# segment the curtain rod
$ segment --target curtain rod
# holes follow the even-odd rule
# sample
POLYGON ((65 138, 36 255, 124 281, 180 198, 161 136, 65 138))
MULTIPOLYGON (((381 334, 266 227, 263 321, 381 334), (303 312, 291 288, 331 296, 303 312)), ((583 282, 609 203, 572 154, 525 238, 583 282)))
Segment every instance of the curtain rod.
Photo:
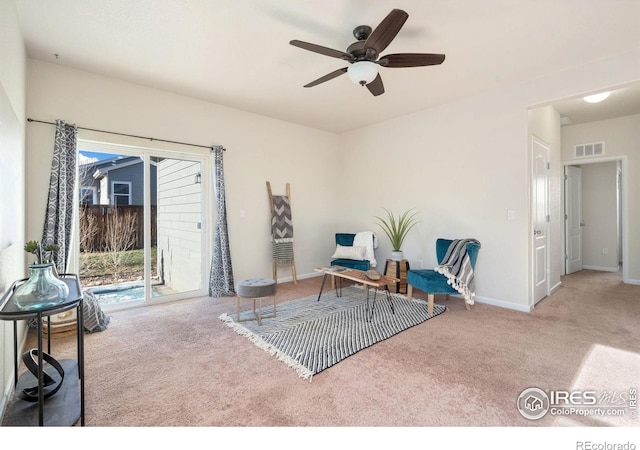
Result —
MULTIPOLYGON (((213 146, 209 146, 175 141, 154 138, 115 132, 96 129, 88 128, 78 126, 75 128, 82 130, 111 134, 142 139, 153 141, 156 141, 183 145, 203 148, 212 149, 213 146)), ((26 118, 28 122, 34 122, 53 125, 56 125, 56 123, 52 122, 38 120, 30 118, 26 118)), ((222 151, 226 151, 225 147, 222 151)))

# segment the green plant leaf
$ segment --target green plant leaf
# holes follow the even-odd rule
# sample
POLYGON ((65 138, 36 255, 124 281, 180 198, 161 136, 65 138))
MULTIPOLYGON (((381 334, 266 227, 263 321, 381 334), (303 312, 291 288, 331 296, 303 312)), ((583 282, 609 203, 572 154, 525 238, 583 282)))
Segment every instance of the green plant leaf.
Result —
POLYGON ((391 211, 384 207, 387 216, 386 219, 378 216, 373 216, 380 221, 376 224, 380 226, 390 240, 394 251, 400 251, 404 240, 409 232, 420 220, 416 217, 418 213, 413 211, 413 208, 406 211, 396 217, 391 211))
POLYGON ((33 240, 29 241, 25 244, 24 249, 26 252, 35 254, 37 253, 38 245, 37 241, 33 240))

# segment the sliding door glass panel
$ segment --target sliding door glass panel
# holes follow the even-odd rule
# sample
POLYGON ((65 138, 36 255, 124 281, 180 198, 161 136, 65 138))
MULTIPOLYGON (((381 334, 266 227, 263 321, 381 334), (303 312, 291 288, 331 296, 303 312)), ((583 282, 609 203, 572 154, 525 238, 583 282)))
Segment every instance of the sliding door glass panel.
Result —
POLYGON ((184 159, 159 157, 155 156, 150 158, 151 168, 151 254, 156 263, 151 266, 151 301, 158 297, 200 290, 202 286, 203 236, 202 231, 203 203, 202 180, 202 162, 184 159))
POLYGON ((79 276, 83 288, 90 288, 98 298, 102 307, 107 310, 133 306, 144 302, 144 182, 144 160, 140 156, 94 152, 79 150, 79 219, 80 255, 79 276))

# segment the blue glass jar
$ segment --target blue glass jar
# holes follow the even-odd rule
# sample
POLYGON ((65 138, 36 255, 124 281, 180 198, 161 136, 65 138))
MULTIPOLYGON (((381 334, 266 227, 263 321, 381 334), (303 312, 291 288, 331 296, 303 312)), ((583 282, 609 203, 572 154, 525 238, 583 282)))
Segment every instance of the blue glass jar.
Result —
POLYGON ((13 295, 14 301, 17 307, 22 310, 35 310, 60 304, 64 302, 69 294, 69 290, 67 284, 55 276, 53 272, 54 263, 48 263, 44 264, 34 264, 29 266, 31 275, 27 281, 18 287, 16 289, 13 295))

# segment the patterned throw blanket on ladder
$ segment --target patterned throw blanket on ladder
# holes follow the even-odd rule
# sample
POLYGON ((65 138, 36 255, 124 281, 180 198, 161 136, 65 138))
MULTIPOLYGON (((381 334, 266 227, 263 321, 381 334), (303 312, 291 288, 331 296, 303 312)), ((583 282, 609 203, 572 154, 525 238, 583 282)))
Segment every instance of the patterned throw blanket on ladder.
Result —
POLYGON ((281 196, 275 195, 271 197, 273 203, 272 226, 273 258, 280 263, 289 263, 294 259, 293 250, 293 230, 291 210, 289 200, 287 196, 281 196))
POLYGON ((447 282, 463 296, 466 302, 470 305, 474 305, 475 288, 474 271, 467 250, 467 243, 474 243, 480 245, 480 242, 475 239, 458 239, 452 241, 440 265, 436 266, 434 270, 446 276, 447 282))

